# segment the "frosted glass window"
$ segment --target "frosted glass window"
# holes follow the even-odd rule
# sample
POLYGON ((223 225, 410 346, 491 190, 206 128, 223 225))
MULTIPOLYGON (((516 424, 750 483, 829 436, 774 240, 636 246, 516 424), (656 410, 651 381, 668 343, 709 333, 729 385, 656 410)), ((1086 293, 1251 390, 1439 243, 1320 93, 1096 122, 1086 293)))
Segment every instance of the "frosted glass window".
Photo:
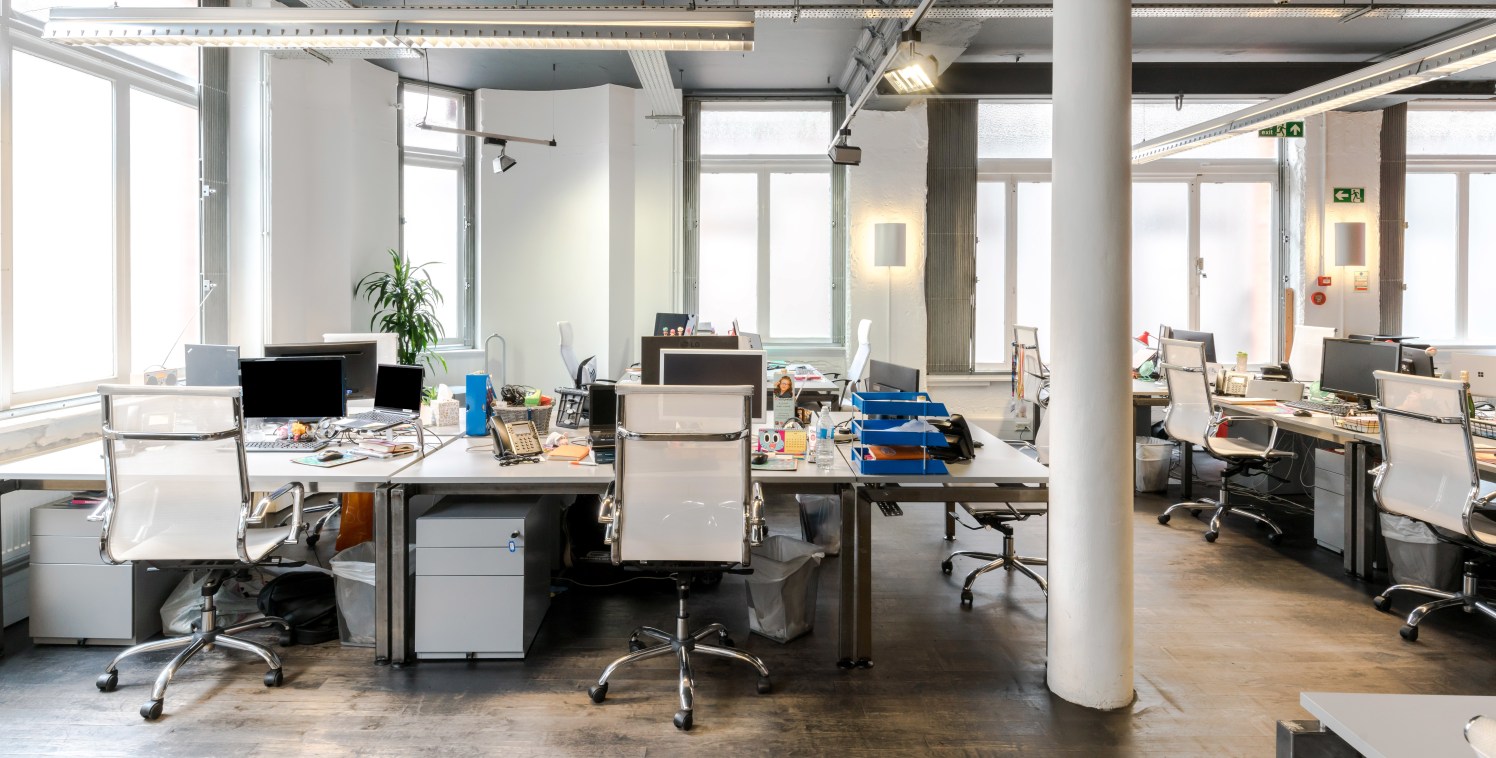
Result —
POLYGON ((1272 361, 1276 354, 1272 331, 1274 286, 1271 261, 1272 184, 1264 183, 1201 184, 1200 189, 1200 253, 1207 277, 1200 281, 1200 307, 1199 322, 1201 330, 1214 333, 1217 356, 1223 362, 1234 360, 1236 352, 1245 351, 1250 362, 1272 361))
POLYGON ((781 110, 775 110, 772 104, 755 105, 750 109, 727 103, 719 106, 703 104, 699 124, 701 155, 825 155, 833 132, 829 106, 796 108, 790 105, 781 110))
POLYGON ((12 51, 13 228, 13 390, 18 393, 88 383, 114 377, 114 214, 112 128, 113 98, 111 82, 17 51, 12 51))
POLYGON ((461 95, 434 89, 418 86, 407 85, 403 88, 402 117, 404 148, 452 153, 461 153, 464 136, 419 128, 417 124, 424 122, 431 125, 465 129, 461 95))
MULTIPOLYGON (((167 70, 194 82, 198 80, 198 48, 191 46, 155 46, 133 45, 134 46, 101 48, 112 54, 127 58, 134 58, 167 70)), ((198 0, 14 0, 10 4, 12 13, 31 17, 39 22, 46 22, 50 8, 55 7, 104 8, 153 8, 196 7, 198 0)))
POLYGON ((1471 213, 1469 219, 1469 271, 1467 279, 1469 283, 1469 299, 1468 340, 1478 344, 1496 344, 1496 297, 1492 297, 1492 284, 1496 282, 1496 215, 1489 211, 1496 208, 1496 174, 1474 174, 1469 177, 1469 208, 1485 210, 1471 213))
POLYGON ((1132 322, 1130 334, 1135 337, 1145 331, 1156 336, 1161 325, 1185 328, 1189 325, 1189 238, 1188 232, 1189 186, 1184 183, 1141 182, 1133 184, 1132 299, 1132 322))
POLYGON ((1017 215, 1013 222, 1017 224, 1017 303, 1016 324, 1036 327, 1039 331, 1041 356, 1049 356, 1051 272, 1051 183, 1018 183, 1017 200, 1017 215))
MULTIPOLYGON (((183 367, 183 343, 196 341, 200 333, 199 220, 198 125, 196 109, 137 90, 130 91, 130 162, 131 374, 139 374, 154 367, 183 367)), ((227 287, 221 282, 213 297, 228 297, 227 287)))
POLYGON ((1050 104, 1025 104, 983 103, 978 106, 978 158, 1023 158, 1046 159, 1051 157, 1052 108, 1050 104))
MULTIPOLYGON (((1406 178, 1406 219, 1404 276, 1403 333, 1423 339, 1448 339, 1457 337, 1456 269, 1457 259, 1457 180, 1454 174, 1409 173, 1406 178)), ((1472 214, 1472 221, 1488 214, 1472 214)))
MULTIPOLYGON (((1162 136, 1241 109, 1253 104, 1248 102, 1202 103, 1185 103, 1182 109, 1177 109, 1172 102, 1135 103, 1132 107, 1131 145, 1162 136)), ((1276 159, 1276 139, 1258 137, 1255 132, 1234 137, 1170 156, 1183 159, 1276 159)))
POLYGON ((434 311, 448 338, 460 334, 458 307, 462 275, 460 263, 462 222, 460 199, 463 170, 455 168, 418 166, 407 162, 404 167, 403 192, 404 252, 413 264, 431 263, 425 270, 442 299, 434 311))
POLYGON ((777 173, 770 176, 770 248, 769 285, 772 298, 769 332, 776 338, 831 340, 832 335, 831 260, 831 179, 829 173, 777 173))
MULTIPOLYGON (((1029 104, 982 103, 978 111, 978 158, 1047 159, 1052 158, 1052 105, 1047 103, 1029 104)), ((1131 110, 1131 144, 1162 135, 1244 108, 1252 102, 1188 103, 1179 111, 1172 103, 1134 103, 1131 110)), ((1276 141, 1251 134, 1236 137, 1172 156, 1191 159, 1272 159, 1276 157, 1276 141)))
POLYGON ((1008 353, 1006 331, 1004 327, 1005 303, 1006 198, 1008 184, 1001 182, 980 182, 977 186, 977 218, 974 359, 978 367, 1006 363, 1008 353))
POLYGON ((698 319, 716 325, 730 324, 737 318, 741 330, 760 334, 758 306, 758 176, 754 174, 703 173, 701 177, 699 235, 698 319))
POLYGON ((1407 136, 1407 152, 1412 155, 1496 155, 1496 110, 1460 111, 1438 110, 1413 110, 1408 111, 1407 136))

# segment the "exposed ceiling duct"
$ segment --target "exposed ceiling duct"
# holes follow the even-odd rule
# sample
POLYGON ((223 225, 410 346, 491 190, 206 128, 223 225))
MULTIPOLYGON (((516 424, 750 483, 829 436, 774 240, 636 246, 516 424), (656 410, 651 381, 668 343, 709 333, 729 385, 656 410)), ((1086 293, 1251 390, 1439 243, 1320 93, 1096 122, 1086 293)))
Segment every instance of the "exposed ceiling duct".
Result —
MULTIPOLYGON (((1290 5, 1177 3, 1133 5, 1132 17, 1144 19, 1199 19, 1438 20, 1442 19, 1465 20, 1496 19, 1496 7, 1489 4, 1474 5, 1356 4, 1298 4, 1290 5)), ((914 15, 914 6, 894 6, 822 5, 796 3, 788 5, 751 5, 733 6, 752 9, 759 19, 825 19, 906 20, 914 15)), ((1053 16, 1052 6, 1045 4, 942 4, 923 15, 929 19, 1047 19, 1053 16)))
POLYGON ((657 121, 672 123, 683 123, 683 113, 680 92, 675 88, 664 53, 660 51, 644 51, 630 50, 629 56, 650 104, 651 112, 650 118, 657 121))

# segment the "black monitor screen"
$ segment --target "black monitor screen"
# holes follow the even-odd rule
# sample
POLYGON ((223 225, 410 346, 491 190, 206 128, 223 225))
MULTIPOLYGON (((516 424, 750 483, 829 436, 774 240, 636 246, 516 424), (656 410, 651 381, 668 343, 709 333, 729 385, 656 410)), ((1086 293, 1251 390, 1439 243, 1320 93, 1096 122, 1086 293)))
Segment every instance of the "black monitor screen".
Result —
POLYGON ((875 391, 882 392, 919 392, 919 369, 911 368, 876 360, 870 360, 868 367, 869 386, 875 391))
POLYGON ((1358 341, 1346 339, 1325 339, 1324 343, 1320 384, 1323 391, 1363 398, 1374 398, 1377 394, 1377 386, 1373 372, 1378 370, 1396 373, 1401 370, 1402 348, 1395 343, 1358 341))
POLYGON ((378 365, 374 400, 375 408, 411 412, 419 412, 422 392, 423 370, 420 366, 382 364, 378 365))
POLYGON ((1176 329, 1171 329, 1172 339, 1203 343, 1205 351, 1205 360, 1208 364, 1217 362, 1213 333, 1176 329))
POLYGON ((377 342, 343 342, 266 344, 265 357, 340 357, 344 359, 344 379, 349 399, 374 399, 377 375, 377 342))
POLYGON ((314 420, 345 416, 345 396, 343 384, 343 359, 339 357, 303 357, 295 358, 241 359, 239 366, 245 417, 298 420, 314 420))
POLYGON ((649 385, 660 384, 659 363, 661 349, 688 349, 733 350, 739 347, 738 337, 729 335, 724 336, 646 336, 641 339, 641 357, 642 383, 649 385))
MULTIPOLYGON (((764 417, 767 375, 766 357, 764 351, 713 351, 684 350, 661 352, 661 383, 668 385, 708 385, 727 386, 746 385, 754 387, 752 416, 756 418, 764 417)), ((735 341, 737 337, 728 337, 735 341)))
POLYGON ((1433 357, 1422 347, 1415 347, 1402 345, 1401 368, 1402 373, 1418 376, 1429 377, 1434 377, 1434 366, 1433 357))
POLYGON ((686 330, 691 324, 692 314, 670 313, 656 313, 653 335, 658 336, 670 334, 673 329, 678 334, 685 334, 686 330))

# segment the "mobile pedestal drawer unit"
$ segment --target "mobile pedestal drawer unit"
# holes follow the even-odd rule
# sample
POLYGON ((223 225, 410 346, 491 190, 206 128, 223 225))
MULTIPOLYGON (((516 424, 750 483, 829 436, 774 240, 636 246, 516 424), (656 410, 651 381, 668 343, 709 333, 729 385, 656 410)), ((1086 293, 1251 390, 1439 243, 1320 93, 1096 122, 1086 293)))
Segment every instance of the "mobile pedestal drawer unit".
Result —
POLYGON ((418 659, 523 658, 540 625, 549 604, 549 583, 561 507, 559 496, 489 496, 457 495, 444 497, 416 521, 414 650, 418 659))
POLYGON ((161 632, 160 607, 183 575, 179 570, 150 571, 144 566, 132 564, 108 565, 99 555, 102 524, 86 521, 93 507, 71 507, 64 503, 39 506, 31 511, 31 556, 29 570, 30 632, 36 644, 134 645, 161 632))

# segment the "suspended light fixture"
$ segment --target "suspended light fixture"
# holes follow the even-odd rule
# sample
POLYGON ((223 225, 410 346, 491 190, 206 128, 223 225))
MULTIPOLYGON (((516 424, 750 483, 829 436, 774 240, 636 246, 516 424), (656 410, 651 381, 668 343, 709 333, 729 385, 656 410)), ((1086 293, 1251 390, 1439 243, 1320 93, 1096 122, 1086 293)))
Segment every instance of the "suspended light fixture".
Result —
POLYGON ((884 80, 899 94, 913 94, 933 90, 938 76, 938 63, 933 56, 919 54, 915 49, 915 45, 920 41, 919 31, 911 30, 902 35, 898 52, 893 61, 883 75, 884 80))

